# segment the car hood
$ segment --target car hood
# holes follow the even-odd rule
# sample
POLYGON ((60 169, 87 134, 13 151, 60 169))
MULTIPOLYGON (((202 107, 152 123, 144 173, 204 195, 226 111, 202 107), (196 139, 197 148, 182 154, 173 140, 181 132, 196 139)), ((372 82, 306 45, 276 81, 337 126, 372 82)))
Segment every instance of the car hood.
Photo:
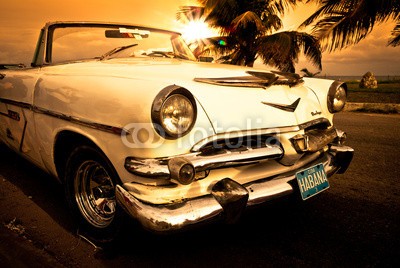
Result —
MULTIPOLYGON (((206 113, 216 133, 221 133, 240 130, 294 126, 324 116, 321 112, 321 106, 317 97, 313 91, 301 83, 294 85, 282 84, 251 87, 227 84, 221 85, 204 82, 204 79, 214 78, 240 78, 251 76, 247 73, 255 69, 236 66, 205 63, 199 63, 170 59, 129 59, 114 59, 103 61, 64 65, 64 72, 70 69, 82 75, 86 73, 91 75, 124 77, 136 80, 139 85, 141 80, 148 85, 150 80, 153 88, 146 88, 147 93, 154 96, 163 88, 169 85, 178 85, 190 90, 206 113), (198 80, 195 78, 203 78, 198 80)), ((258 72, 266 72, 264 69, 258 72)))

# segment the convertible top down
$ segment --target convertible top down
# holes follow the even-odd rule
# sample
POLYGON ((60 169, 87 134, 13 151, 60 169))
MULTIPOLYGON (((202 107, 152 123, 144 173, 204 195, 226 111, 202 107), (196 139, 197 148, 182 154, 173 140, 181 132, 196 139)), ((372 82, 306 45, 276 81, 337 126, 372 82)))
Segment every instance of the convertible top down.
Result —
POLYGON ((120 215, 124 211, 152 231, 161 232, 176 230, 212 219, 224 218, 231 223, 237 220, 246 207, 262 203, 295 192, 305 200, 327 189, 331 175, 345 172, 353 157, 353 149, 344 145, 346 134, 333 126, 333 116, 344 108, 348 88, 344 82, 312 78, 303 78, 299 75, 227 65, 197 62, 179 33, 135 25, 114 23, 78 22, 52 22, 45 25, 40 34, 31 67, 0 63, 0 140, 27 159, 60 180, 64 184, 66 197, 81 226, 96 240, 112 239, 119 228, 120 215))

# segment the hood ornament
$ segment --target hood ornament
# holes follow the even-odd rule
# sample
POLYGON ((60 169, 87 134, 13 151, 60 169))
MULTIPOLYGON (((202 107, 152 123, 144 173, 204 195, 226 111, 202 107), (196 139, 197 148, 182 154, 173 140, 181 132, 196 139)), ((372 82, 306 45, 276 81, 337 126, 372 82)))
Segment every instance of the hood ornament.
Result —
POLYGON ((290 73, 279 72, 275 71, 266 72, 246 71, 248 75, 244 76, 232 77, 210 78, 194 78, 194 81, 198 82, 205 83, 222 86, 241 87, 264 88, 264 89, 268 88, 273 85, 286 85, 290 87, 294 87, 302 84, 305 81, 298 74, 290 73))
POLYGON ((265 102, 263 102, 261 103, 278 109, 280 109, 289 112, 294 112, 296 109, 301 99, 302 98, 298 98, 296 101, 289 105, 280 104, 265 102))

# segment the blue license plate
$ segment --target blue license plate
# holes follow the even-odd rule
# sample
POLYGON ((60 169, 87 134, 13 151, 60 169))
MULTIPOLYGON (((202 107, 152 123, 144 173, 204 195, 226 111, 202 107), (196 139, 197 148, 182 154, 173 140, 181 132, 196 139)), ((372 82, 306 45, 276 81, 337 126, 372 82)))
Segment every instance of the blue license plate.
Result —
POLYGON ((296 177, 300 190, 301 195, 303 200, 305 200, 329 188, 329 184, 326 173, 325 173, 323 164, 319 164, 314 166, 296 173, 296 177))

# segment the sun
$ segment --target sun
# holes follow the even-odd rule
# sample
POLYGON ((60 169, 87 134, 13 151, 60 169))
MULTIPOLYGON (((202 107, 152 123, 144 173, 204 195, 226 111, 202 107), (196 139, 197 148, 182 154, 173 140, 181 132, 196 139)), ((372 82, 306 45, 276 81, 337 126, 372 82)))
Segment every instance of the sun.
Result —
POLYGON ((183 26, 182 33, 182 37, 188 42, 192 42, 196 40, 206 39, 215 35, 214 31, 208 27, 208 24, 201 20, 197 20, 195 21, 190 21, 186 24, 183 26))

